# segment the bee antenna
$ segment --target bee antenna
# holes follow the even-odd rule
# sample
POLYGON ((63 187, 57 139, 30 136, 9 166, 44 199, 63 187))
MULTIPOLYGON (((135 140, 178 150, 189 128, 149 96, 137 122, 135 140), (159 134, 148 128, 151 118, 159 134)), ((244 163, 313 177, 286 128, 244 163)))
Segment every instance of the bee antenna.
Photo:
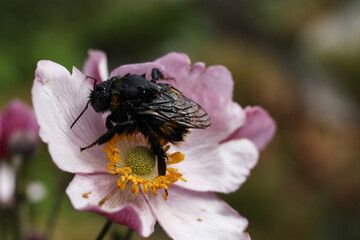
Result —
MULTIPOLYGON (((70 127, 70 130, 80 118, 87 109, 90 102, 90 99, 87 103, 85 108, 84 109, 72 124, 70 127)), ((95 82, 96 84, 96 80, 95 78, 95 82)))
POLYGON ((93 90, 95 90, 97 79, 93 77, 89 76, 86 76, 86 78, 89 78, 94 80, 93 90))

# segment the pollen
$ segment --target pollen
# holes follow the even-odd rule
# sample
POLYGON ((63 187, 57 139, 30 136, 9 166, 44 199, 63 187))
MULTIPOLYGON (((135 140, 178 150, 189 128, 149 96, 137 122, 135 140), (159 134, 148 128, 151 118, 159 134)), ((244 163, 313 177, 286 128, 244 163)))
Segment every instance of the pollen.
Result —
POLYGON ((157 191, 163 189, 163 198, 167 201, 167 196, 166 191, 171 185, 179 180, 186 182, 181 173, 180 174, 176 168, 169 167, 169 165, 174 165, 184 160, 185 155, 179 152, 168 153, 170 146, 163 141, 162 142, 163 147, 168 157, 169 161, 166 162, 167 170, 165 176, 159 176, 158 171, 156 158, 157 158, 151 149, 146 138, 140 133, 135 133, 131 135, 125 133, 121 135, 115 135, 112 140, 106 143, 106 147, 102 149, 107 153, 106 158, 110 161, 107 166, 108 172, 117 177, 117 185, 120 190, 125 190, 126 186, 130 186, 130 189, 133 194, 137 194, 141 191, 146 194, 150 192, 157 197, 157 191))
POLYGON ((155 166, 156 161, 155 156, 152 151, 148 148, 143 146, 139 146, 135 147, 129 151, 126 157, 126 164, 132 169, 133 173, 138 174, 146 174, 150 172, 155 166))

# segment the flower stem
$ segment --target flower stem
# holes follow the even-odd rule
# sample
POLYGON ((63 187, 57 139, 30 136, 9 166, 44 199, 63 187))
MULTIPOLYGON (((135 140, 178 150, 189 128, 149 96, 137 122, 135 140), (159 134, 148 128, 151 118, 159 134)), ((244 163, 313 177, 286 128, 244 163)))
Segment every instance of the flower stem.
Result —
POLYGON ((66 185, 68 181, 68 177, 67 174, 62 173, 62 174, 58 179, 58 185, 56 190, 54 199, 52 207, 50 211, 49 217, 45 227, 46 231, 46 235, 47 239, 51 239, 54 231, 60 211, 62 201, 65 190, 66 185))
POLYGON ((13 154, 15 155, 11 156, 11 161, 13 165, 13 167, 15 171, 15 200, 14 205, 12 210, 13 218, 14 234, 13 234, 15 239, 24 239, 25 237, 23 219, 21 218, 23 206, 22 191, 24 187, 23 180, 22 176, 24 159, 22 155, 17 154, 13 154))
POLYGON ((98 235, 96 239, 97 240, 102 240, 103 238, 106 234, 110 228, 110 227, 112 223, 110 220, 107 220, 107 221, 98 235))
POLYGON ((128 228, 126 235, 125 234, 124 240, 130 240, 131 236, 132 236, 133 230, 132 228, 128 228))
POLYGON ((7 230, 6 221, 8 218, 9 217, 5 216, 6 213, 4 209, 3 210, 1 206, 0 207, 0 216, 3 216, 0 219, 0 239, 7 239, 7 230))

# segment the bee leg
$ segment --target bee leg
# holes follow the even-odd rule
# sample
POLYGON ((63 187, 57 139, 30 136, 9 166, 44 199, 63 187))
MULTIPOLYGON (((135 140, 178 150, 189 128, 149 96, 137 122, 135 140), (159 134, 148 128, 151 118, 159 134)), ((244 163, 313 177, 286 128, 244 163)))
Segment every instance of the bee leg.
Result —
POLYGON ((161 79, 165 78, 164 77, 162 73, 159 69, 155 68, 153 68, 151 74, 152 78, 151 81, 155 83, 159 78, 161 79))
MULTIPOLYGON (((142 133, 146 136, 148 136, 148 140, 149 140, 153 153, 154 152, 156 156, 157 154, 158 171, 159 176, 165 176, 166 172, 166 160, 168 160, 168 158, 165 151, 164 150, 157 137, 149 130, 147 134, 142 133)), ((167 188, 166 190, 165 188, 165 192, 168 197, 168 195, 167 188)))
POLYGON ((159 141, 155 135, 151 134, 149 137, 149 141, 151 145, 153 152, 157 155, 158 159, 158 174, 161 176, 165 176, 166 172, 166 160, 168 159, 166 154, 164 150, 159 141))
MULTIPOLYGON (((166 160, 168 160, 166 153, 159 140, 151 130, 148 124, 146 123, 145 125, 141 124, 139 125, 139 129, 142 134, 147 137, 151 147, 151 149, 156 156, 157 156, 158 168, 158 172, 159 176, 165 176, 166 172, 166 160)), ((166 189, 164 189, 167 197, 169 195, 166 189)))
POLYGON ((151 74, 152 77, 151 82, 156 83, 156 82, 158 79, 165 80, 175 80, 175 79, 171 77, 167 78, 165 78, 163 74, 159 69, 155 68, 153 68, 151 74))
POLYGON ((119 123, 114 126, 110 129, 104 134, 98 138, 98 139, 88 146, 84 147, 81 147, 80 150, 81 152, 87 149, 92 147, 97 144, 98 145, 105 143, 113 138, 115 134, 119 134, 119 135, 126 131, 129 128, 133 127, 136 123, 136 121, 132 120, 130 121, 119 123))
POLYGON ((147 137, 150 144, 151 148, 153 152, 157 157, 158 167, 158 174, 161 176, 165 176, 166 172, 166 161, 168 158, 159 140, 158 139, 148 127, 144 128, 140 128, 142 129, 140 131, 147 137))
POLYGON ((97 144, 97 141, 95 141, 95 142, 85 147, 80 147, 80 150, 81 152, 87 149, 92 147, 97 144))
POLYGON ((108 117, 107 115, 106 122, 106 127, 108 130, 112 129, 114 125, 113 124, 111 121, 111 115, 109 115, 108 117))

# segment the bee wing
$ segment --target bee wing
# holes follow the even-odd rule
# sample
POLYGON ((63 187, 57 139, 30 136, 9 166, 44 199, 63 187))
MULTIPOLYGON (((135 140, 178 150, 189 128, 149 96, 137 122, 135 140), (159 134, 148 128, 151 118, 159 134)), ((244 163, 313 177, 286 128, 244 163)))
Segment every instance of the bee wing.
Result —
POLYGON ((211 125, 211 121, 209 116, 205 110, 198 104, 190 99, 184 96, 181 92, 174 88, 168 84, 160 83, 157 84, 158 92, 158 96, 150 103, 148 103, 148 110, 144 111, 143 114, 155 115, 164 119, 172 121, 189 128, 206 128, 211 125))

